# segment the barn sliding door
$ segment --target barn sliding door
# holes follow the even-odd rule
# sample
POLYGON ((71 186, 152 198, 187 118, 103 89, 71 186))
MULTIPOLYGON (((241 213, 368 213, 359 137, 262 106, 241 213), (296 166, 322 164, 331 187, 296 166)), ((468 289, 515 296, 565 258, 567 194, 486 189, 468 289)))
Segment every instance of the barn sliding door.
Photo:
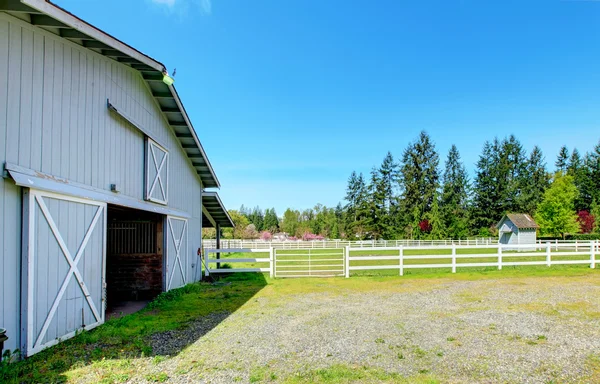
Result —
POLYGON ((29 356, 74 335, 80 330, 94 328, 104 322, 104 295, 106 232, 106 204, 93 201, 33 190, 26 190, 24 194, 23 281, 23 323, 24 332, 22 344, 29 356))
POLYGON ((165 290, 181 287, 187 283, 186 278, 186 273, 188 261, 187 259, 188 253, 188 223, 187 219, 171 216, 167 216, 166 241, 166 247, 165 290))

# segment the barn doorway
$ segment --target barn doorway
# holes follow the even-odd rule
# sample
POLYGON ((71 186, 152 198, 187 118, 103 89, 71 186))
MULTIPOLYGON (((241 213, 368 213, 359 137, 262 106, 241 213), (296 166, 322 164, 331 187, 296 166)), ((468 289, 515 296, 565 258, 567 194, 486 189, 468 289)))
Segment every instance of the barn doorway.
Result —
POLYGON ((163 291, 163 245, 164 241, 163 232, 164 216, 144 211, 109 205, 107 223, 106 292, 107 306, 106 317, 111 318, 118 317, 132 313, 144 308, 147 303, 163 291))

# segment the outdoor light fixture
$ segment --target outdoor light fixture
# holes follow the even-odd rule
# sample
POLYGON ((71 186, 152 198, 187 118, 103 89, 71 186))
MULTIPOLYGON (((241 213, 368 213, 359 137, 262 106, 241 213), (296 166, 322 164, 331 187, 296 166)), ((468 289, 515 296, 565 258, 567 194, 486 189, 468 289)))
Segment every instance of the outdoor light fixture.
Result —
POLYGON ((165 69, 165 71, 163 71, 163 81, 166 85, 170 86, 173 85, 174 81, 174 78, 168 75, 168 73, 165 69))

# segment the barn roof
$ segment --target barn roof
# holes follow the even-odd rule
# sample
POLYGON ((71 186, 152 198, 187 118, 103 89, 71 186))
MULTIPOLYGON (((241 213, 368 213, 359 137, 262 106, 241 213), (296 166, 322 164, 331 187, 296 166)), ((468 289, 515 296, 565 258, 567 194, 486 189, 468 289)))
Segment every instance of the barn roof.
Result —
POLYGON ((166 67, 161 63, 86 22, 48 0, 0 0, 0 11, 4 11, 23 19, 27 19, 31 24, 43 29, 130 67, 138 71, 148 85, 166 120, 172 128, 201 180, 205 188, 220 187, 220 183, 199 140, 191 122, 174 86, 169 86, 163 83, 163 72, 167 72, 166 67))
POLYGON ((511 221, 518 229, 539 229, 540 227, 529 214, 506 214, 499 222, 495 227, 500 228, 503 222, 507 219, 511 221))

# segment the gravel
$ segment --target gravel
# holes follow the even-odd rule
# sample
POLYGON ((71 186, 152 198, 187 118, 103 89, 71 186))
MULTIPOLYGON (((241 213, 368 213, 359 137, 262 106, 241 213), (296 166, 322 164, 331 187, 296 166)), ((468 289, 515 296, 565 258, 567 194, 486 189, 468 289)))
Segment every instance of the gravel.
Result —
POLYGON ((275 382, 295 374, 339 364, 372 368, 409 377, 427 374, 443 382, 470 383, 507 383, 587 382, 592 372, 588 362, 591 356, 600 354, 600 274, 586 277, 558 278, 553 277, 492 279, 475 281, 441 279, 413 280, 390 279, 394 284, 356 280, 362 287, 301 294, 277 294, 278 288, 285 285, 286 281, 276 281, 269 294, 260 292, 234 313, 221 312, 196 320, 184 329, 154 335, 151 342, 155 354, 170 356, 157 364, 147 364, 149 372, 166 372, 171 383, 194 382, 229 383, 235 381, 248 382, 256 371, 272 372, 275 382), (366 291, 364 284, 373 284, 366 291))

